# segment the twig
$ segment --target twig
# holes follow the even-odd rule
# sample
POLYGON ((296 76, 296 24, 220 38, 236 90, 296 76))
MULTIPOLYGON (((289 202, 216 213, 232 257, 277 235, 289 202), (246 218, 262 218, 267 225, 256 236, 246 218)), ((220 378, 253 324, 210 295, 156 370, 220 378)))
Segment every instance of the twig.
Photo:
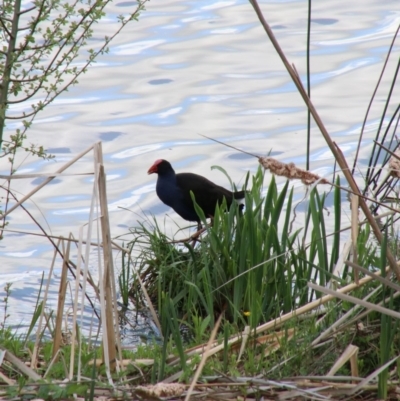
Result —
POLYGON ((218 319, 213 329, 210 337, 206 347, 203 353, 202 358, 196 371, 186 395, 185 400, 186 401, 190 400, 191 395, 198 379, 209 356, 209 352, 217 334, 219 327, 220 326, 223 314, 221 314, 218 319))
MULTIPOLYGON (((399 25, 393 37, 391 44, 390 44, 388 53, 387 53, 385 61, 383 65, 382 70, 372 95, 368 106, 361 129, 360 136, 358 143, 353 165, 352 174, 354 174, 355 169, 358 159, 358 157, 363 137, 365 127, 367 122, 368 116, 370 111, 378 89, 384 74, 386 68, 388 63, 389 58, 398 34, 400 30, 400 25, 399 25)), ((370 164, 372 162, 373 152, 374 154, 374 149, 373 149, 370 160, 370 164)), ((367 173, 367 180, 369 175, 369 170, 367 173)), ((375 141, 376 145, 378 143, 375 141)))
POLYGON ((221 144, 225 146, 229 147, 242 153, 247 154, 258 159, 261 157, 257 155, 256 155, 238 148, 237 148, 233 146, 216 139, 212 138, 202 134, 198 134, 201 136, 205 138, 209 139, 213 141, 221 144))
POLYGON ((271 173, 276 175, 285 177, 289 179, 298 179, 302 181, 305 185, 311 185, 316 183, 321 184, 330 184, 330 182, 324 178, 319 176, 318 175, 306 170, 304 170, 298 167, 293 163, 283 163, 278 160, 271 157, 262 157, 240 149, 216 139, 211 138, 201 134, 198 134, 206 138, 221 144, 225 146, 236 150, 242 153, 247 154, 258 159, 258 161, 266 170, 270 170, 271 173))

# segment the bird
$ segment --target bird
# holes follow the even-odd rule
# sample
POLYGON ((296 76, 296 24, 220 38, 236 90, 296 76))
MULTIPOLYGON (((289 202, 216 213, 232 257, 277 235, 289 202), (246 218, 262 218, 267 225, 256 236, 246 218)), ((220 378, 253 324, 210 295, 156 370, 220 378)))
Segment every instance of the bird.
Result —
POLYGON ((201 222, 199 217, 195 210, 193 201, 190 193, 192 192, 196 202, 204 212, 205 216, 211 218, 214 216, 216 205, 221 204, 224 198, 226 199, 227 207, 230 207, 234 199, 239 201, 245 198, 245 191, 237 191, 233 192, 214 183, 201 175, 186 172, 176 174, 171 164, 167 160, 161 159, 157 159, 148 171, 148 174, 158 173, 156 188, 156 192, 160 200, 165 204, 169 206, 179 215, 185 220, 198 223, 198 229, 201 230, 201 222))

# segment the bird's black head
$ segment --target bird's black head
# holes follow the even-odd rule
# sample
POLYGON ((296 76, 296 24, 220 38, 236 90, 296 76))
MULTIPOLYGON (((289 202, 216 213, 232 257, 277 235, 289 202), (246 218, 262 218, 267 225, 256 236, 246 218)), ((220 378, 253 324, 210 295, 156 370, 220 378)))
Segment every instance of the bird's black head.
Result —
POLYGON ((169 162, 163 159, 159 159, 154 162, 154 163, 150 168, 148 171, 148 174, 157 173, 157 174, 162 175, 167 173, 174 172, 173 168, 169 162))

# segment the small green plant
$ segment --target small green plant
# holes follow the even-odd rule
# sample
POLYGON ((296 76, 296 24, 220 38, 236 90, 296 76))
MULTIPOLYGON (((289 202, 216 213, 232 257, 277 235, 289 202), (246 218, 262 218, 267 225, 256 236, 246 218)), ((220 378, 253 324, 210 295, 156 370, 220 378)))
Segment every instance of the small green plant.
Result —
POLYGON ((9 318, 8 309, 9 299, 11 295, 11 289, 12 283, 6 283, 4 288, 5 294, 3 301, 4 305, 3 306, 4 313, 2 322, 0 322, 0 330, 4 330, 6 327, 7 319, 9 318))
MULTIPOLYGON (((119 290, 122 298, 122 302, 125 307, 127 307, 129 302, 129 298, 130 286, 132 279, 132 275, 133 275, 131 263, 129 256, 124 252, 122 254, 122 262, 121 271, 118 277, 119 290)), ((124 248, 124 243, 123 246, 124 248)))
POLYGON ((204 317, 204 318, 197 313, 196 313, 192 315, 191 319, 193 323, 194 342, 197 344, 207 341, 208 337, 208 330, 210 326, 211 318, 212 317, 208 316, 204 317))

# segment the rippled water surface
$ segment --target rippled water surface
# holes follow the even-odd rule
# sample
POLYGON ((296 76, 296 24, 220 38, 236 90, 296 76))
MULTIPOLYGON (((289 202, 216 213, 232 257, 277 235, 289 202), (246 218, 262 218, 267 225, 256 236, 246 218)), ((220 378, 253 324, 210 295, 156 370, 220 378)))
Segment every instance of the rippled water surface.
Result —
MULTIPOLYGON (((154 192, 156 176, 146 174, 154 160, 162 158, 170 160, 177 171, 190 171, 202 174, 224 186, 230 186, 225 176, 210 166, 221 165, 239 187, 247 171, 256 171, 257 160, 204 138, 201 133, 262 156, 270 152, 282 162, 293 162, 305 168, 306 114, 305 106, 247 1, 198 1, 156 0, 148 3, 138 22, 133 22, 112 42, 109 53, 99 58, 97 63, 79 79, 80 84, 61 96, 41 113, 29 133, 28 141, 41 144, 57 157, 54 162, 21 157, 20 173, 42 173, 55 171, 95 142, 102 141, 107 178, 112 237, 122 235, 147 213, 154 213, 167 230, 175 233, 175 224, 186 225, 172 210, 161 204, 154 192)), ((392 37, 400 21, 400 4, 397 0, 353 2, 325 0, 313 3, 311 45, 312 99, 329 132, 351 164, 366 109, 383 64, 392 37)), ((42 271, 48 274, 53 253, 52 246, 39 236, 8 232, 0 243, 0 299, 5 282, 13 282, 13 293, 10 301, 11 319, 16 324, 29 323, 42 271)), ((49 233, 66 236, 71 233, 78 238, 80 227, 87 223, 93 185, 93 176, 58 176, 24 205, 49 233)), ((262 1, 261 7, 287 57, 304 80, 306 70, 305 52, 307 19, 307 1, 262 1)), ((313 125, 311 167, 314 172, 330 178, 334 160, 318 129, 313 125)), ((362 148, 363 157, 367 157, 389 83, 389 78, 379 92, 367 126, 368 136, 362 148)), ((111 32, 117 15, 134 7, 134 1, 116 1, 108 10, 109 14, 93 42, 111 32)), ((11 230, 40 233, 24 211, 17 209, 9 219, 11 230)), ((91 152, 66 171, 71 174, 94 172, 93 156, 91 152)), ((14 180, 12 188, 21 196, 32 190, 42 179, 14 180)), ((304 196, 304 186, 295 183, 298 200, 304 196)), ((7 174, 7 161, 0 160, 1 174, 7 174)), ((50 298, 54 301, 58 293, 55 282, 50 298)), ((59 260, 55 268, 58 275, 62 264, 59 260)), ((17 127, 9 124, 10 133, 17 127)), ((360 164, 358 174, 366 167, 360 164)))

